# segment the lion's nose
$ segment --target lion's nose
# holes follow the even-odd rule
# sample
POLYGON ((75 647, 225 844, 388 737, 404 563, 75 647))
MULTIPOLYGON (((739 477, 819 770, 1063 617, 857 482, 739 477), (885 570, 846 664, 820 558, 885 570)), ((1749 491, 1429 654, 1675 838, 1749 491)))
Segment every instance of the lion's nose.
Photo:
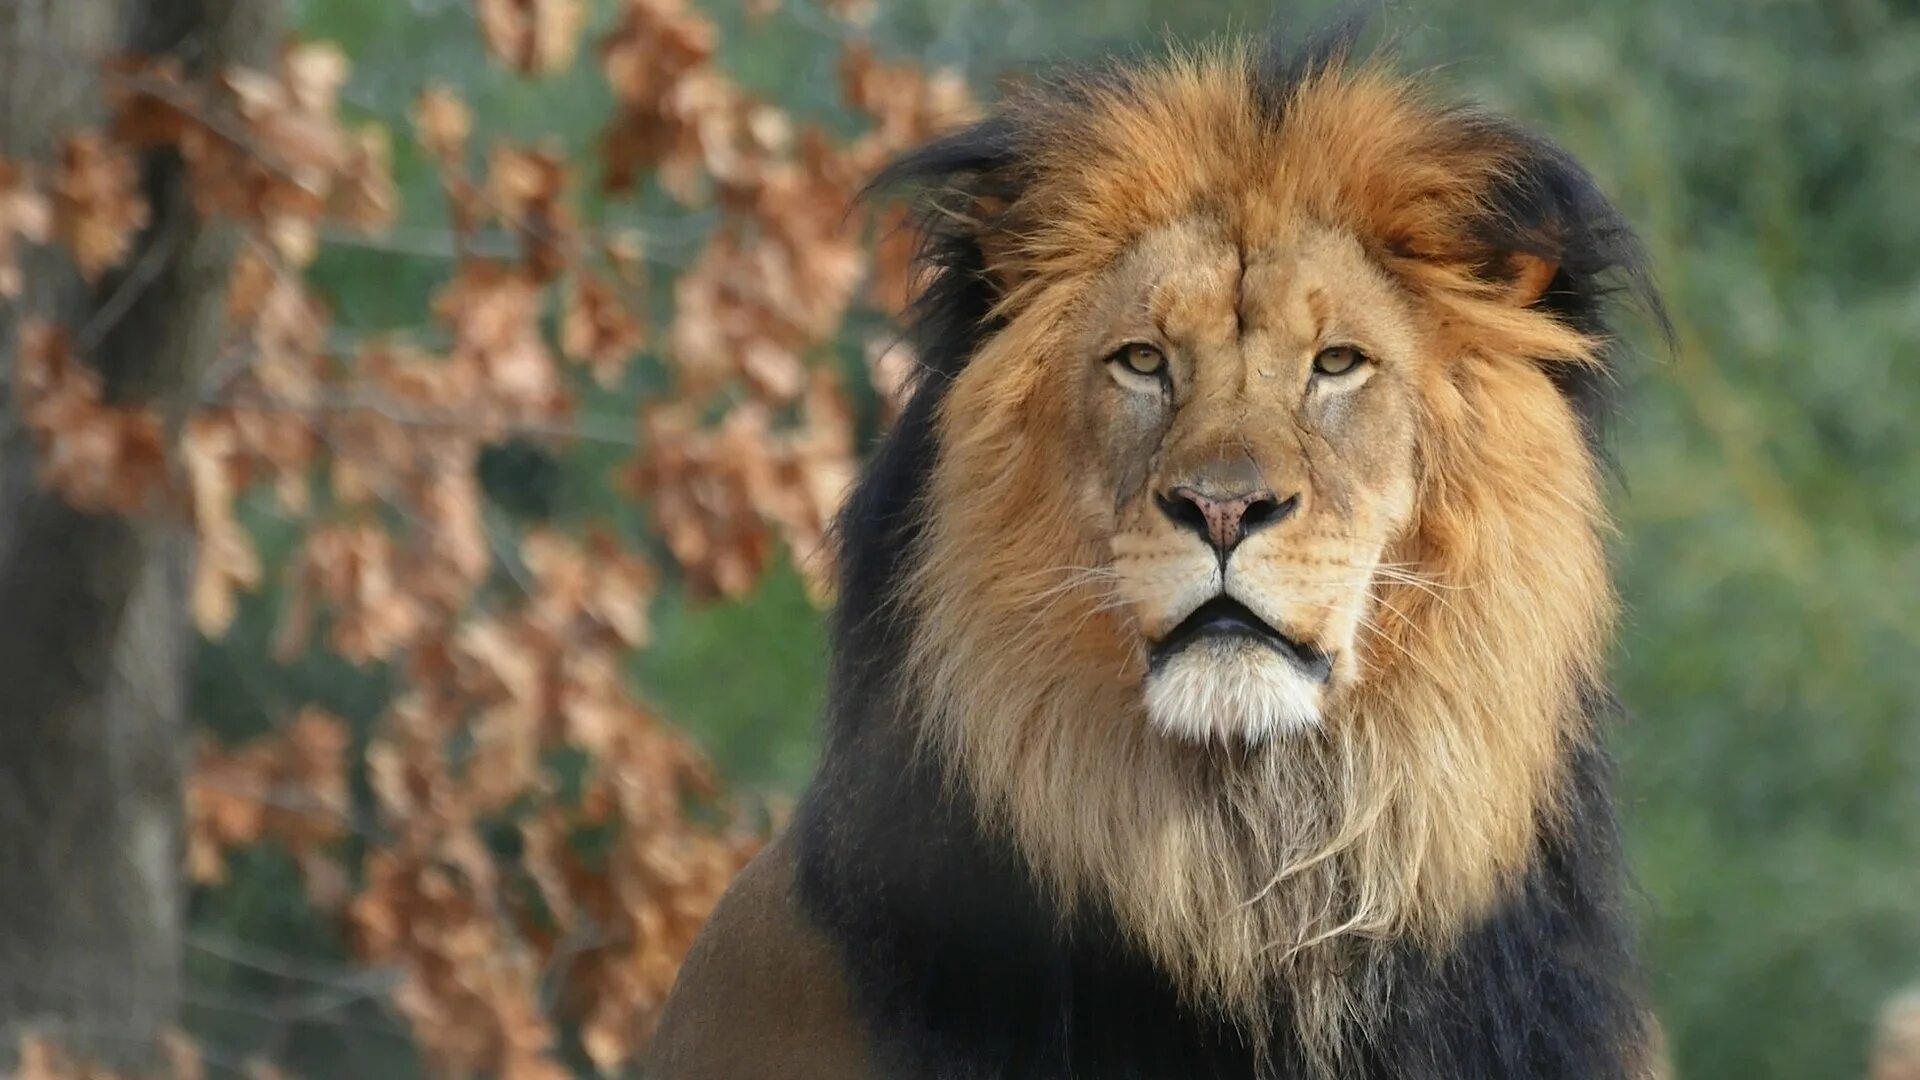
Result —
POLYGON ((1282 520, 1294 511, 1299 501, 1297 494, 1281 500, 1268 488, 1226 496, 1212 495, 1188 486, 1178 486, 1155 497, 1159 507, 1175 524, 1193 531, 1214 548, 1223 559, 1247 536, 1282 520))

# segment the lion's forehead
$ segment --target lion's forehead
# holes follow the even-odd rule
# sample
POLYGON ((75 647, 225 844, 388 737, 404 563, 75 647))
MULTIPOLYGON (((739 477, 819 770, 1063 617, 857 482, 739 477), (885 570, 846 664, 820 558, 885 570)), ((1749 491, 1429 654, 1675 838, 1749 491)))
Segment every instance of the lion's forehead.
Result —
POLYGON ((1161 224, 1129 245, 1102 271, 1073 281, 1083 293, 1081 328, 1088 352, 1103 353, 1123 341, 1160 338, 1192 350, 1251 354, 1304 347, 1330 335, 1369 338, 1391 349, 1410 349, 1416 332, 1415 315, 1404 293, 1370 261, 1359 243, 1340 227, 1307 220, 1292 221, 1254 243, 1228 232, 1214 216, 1197 214, 1161 224))

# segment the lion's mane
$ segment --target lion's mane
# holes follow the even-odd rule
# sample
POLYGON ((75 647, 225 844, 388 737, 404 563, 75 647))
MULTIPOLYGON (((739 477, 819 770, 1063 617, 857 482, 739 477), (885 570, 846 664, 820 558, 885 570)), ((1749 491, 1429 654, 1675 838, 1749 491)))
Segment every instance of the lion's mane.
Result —
POLYGON ((829 745, 798 826, 807 902, 856 949, 862 991, 926 1047, 986 1038, 1015 1056, 1051 1043, 1020 1010, 1048 1017, 1160 977, 1209 1052, 1356 1075, 1397 1062, 1406 1075, 1615 1075, 1645 1038, 1617 912, 1613 822, 1594 722, 1614 607, 1605 566, 1600 447, 1611 395, 1606 297, 1621 284, 1652 299, 1631 235, 1582 171, 1553 146, 1478 111, 1435 104, 1421 86, 1378 63, 1349 61, 1343 33, 1290 60, 1231 48, 1029 89, 993 118, 901 160, 882 181, 922 191, 927 275, 909 334, 923 368, 914 397, 845 509, 829 745), (1461 358, 1421 390, 1418 512, 1390 557, 1418 580, 1381 583, 1361 692, 1314 733, 1253 748, 1191 747, 1144 724, 1136 686, 1111 668, 1117 631, 1097 592, 1034 588, 1036 569, 1095 564, 1103 556, 1045 512, 1062 466, 1029 451, 1022 425, 1051 422, 1044 388, 1009 380, 956 399, 959 373, 981 354, 1046 355, 1073 290, 1149 227, 1203 203, 1223 204, 1251 229, 1303 218, 1342 226, 1431 314, 1441 347, 1461 358), (1505 303, 1511 275, 1544 266, 1552 280, 1531 305, 1505 303), (1495 1001, 1505 1014, 1452 1007, 1467 997, 1495 1001), (969 994, 1009 1001, 986 1012, 969 994))

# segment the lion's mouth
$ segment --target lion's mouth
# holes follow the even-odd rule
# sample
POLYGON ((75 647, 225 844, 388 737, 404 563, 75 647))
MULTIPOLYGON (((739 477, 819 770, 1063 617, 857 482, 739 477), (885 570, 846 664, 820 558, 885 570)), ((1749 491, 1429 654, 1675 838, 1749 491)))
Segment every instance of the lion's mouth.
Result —
POLYGON ((1178 653, 1204 640, 1242 639, 1261 644, 1285 656, 1314 681, 1326 683, 1332 672, 1332 657, 1318 647, 1288 636, 1258 617, 1245 605, 1229 596, 1222 594, 1199 606, 1167 634, 1152 645, 1149 661, 1151 667, 1156 668, 1178 653))

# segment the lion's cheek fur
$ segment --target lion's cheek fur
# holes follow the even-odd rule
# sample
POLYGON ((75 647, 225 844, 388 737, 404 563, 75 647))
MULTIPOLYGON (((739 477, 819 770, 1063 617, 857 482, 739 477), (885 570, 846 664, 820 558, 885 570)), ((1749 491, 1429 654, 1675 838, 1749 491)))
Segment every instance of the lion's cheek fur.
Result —
POLYGON ((1422 853, 1406 865, 1413 929, 1445 937, 1497 906, 1533 856, 1540 831, 1563 823, 1556 793, 1563 787, 1562 766, 1571 748, 1591 737, 1580 697, 1598 683, 1612 607, 1601 537, 1605 525, 1593 463, 1578 440, 1578 423, 1538 367, 1510 360, 1468 356, 1472 377, 1448 381, 1458 394, 1437 394, 1424 424, 1421 508, 1409 535, 1390 557, 1427 567, 1438 588, 1397 585, 1383 589, 1375 679, 1363 681, 1351 704, 1353 736, 1400 763, 1401 782, 1418 792, 1402 799, 1396 838, 1381 848, 1422 853))
POLYGON ((1030 739, 1050 737, 1043 729, 1071 723, 1065 715, 1054 726, 1035 722, 1029 714, 1079 703, 1081 728, 1103 716, 1118 727, 1133 717, 1126 703, 1144 668, 1122 632, 1121 613, 1095 610, 1073 576, 1110 557, 1098 535, 1086 527, 1089 506, 1098 496, 1073 489, 1086 470, 1076 467, 1070 452, 1081 428, 1058 398, 1036 391, 1046 365, 1015 362, 1026 342, 1001 340, 988 347, 951 387, 936 418, 941 449, 928 483, 925 505, 945 508, 925 522, 906 590, 919 629, 909 647, 912 673, 942 719, 928 735, 957 760, 993 753, 995 744, 1017 753, 1030 739))

